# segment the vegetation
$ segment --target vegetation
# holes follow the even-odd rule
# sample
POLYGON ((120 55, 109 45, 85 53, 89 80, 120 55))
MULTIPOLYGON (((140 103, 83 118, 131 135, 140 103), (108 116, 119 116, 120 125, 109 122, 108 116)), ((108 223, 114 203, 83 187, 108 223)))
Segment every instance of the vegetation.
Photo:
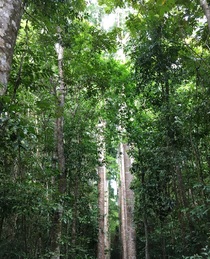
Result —
MULTIPOLYGON (((0 156, 0 258, 51 258, 94 259, 100 254, 101 259, 129 258, 129 246, 136 245, 136 257, 149 259, 164 258, 178 259, 209 258, 210 254, 210 83, 209 75, 210 67, 209 17, 207 1, 172 0, 124 1, 111 0, 89 1, 52 0, 44 1, 16 1, 23 12, 15 21, 18 32, 17 38, 14 30, 2 31, 0 35, 0 156), (115 14, 115 20, 108 30, 103 29, 102 20, 110 14, 115 14), (9 36, 15 42, 14 53, 7 42, 9 36), (105 185, 100 188, 102 167, 105 185), (132 176, 128 174, 131 161, 126 154, 133 158, 131 169, 132 176), (99 131, 99 123, 103 123, 103 130, 99 131), (128 183, 132 177, 131 191, 128 183), (135 204, 130 202, 134 194, 135 204), (127 233, 127 239, 123 239, 123 234, 127 233)), ((4 12, 5 5, 0 2, 0 14, 4 12)), ((7 7, 14 9, 15 4, 7 7)), ((8 17, 8 29, 11 24, 8 17)))

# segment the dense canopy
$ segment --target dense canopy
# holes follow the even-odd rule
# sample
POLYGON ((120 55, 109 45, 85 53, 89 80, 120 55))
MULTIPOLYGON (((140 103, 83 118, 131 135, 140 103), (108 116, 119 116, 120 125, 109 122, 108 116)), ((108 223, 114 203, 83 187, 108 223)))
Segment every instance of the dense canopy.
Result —
POLYGON ((210 59, 210 2, 206 0, 195 1, 185 0, 100 0, 96 1, 52 0, 0 0, 0 258, 25 258, 120 259, 167 259, 190 259, 210 257, 210 59))

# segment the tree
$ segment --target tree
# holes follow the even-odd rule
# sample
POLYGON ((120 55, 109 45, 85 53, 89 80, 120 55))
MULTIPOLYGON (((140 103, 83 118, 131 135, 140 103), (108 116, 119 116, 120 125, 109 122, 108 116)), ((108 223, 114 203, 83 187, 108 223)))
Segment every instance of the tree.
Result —
POLYGON ((120 165, 120 198, 121 224, 121 236, 123 251, 123 258, 136 258, 136 246, 135 237, 134 214, 134 194, 132 190, 131 189, 131 185, 133 177, 132 176, 130 171, 131 167, 131 159, 128 154, 128 150, 129 150, 128 146, 125 144, 120 144, 120 159, 119 157, 120 165))
MULTIPOLYGON (((157 254, 165 258, 169 256, 190 256, 196 253, 200 254, 202 250, 202 242, 207 243, 208 236, 206 232, 202 237, 197 223, 192 216, 194 204, 192 196, 188 195, 198 182, 203 182, 204 187, 209 180, 204 168, 205 159, 200 152, 206 152, 199 144, 194 147, 194 143, 201 143, 201 134, 196 141, 194 137, 192 143, 187 136, 192 134, 192 130, 198 127, 202 131, 202 123, 200 119, 194 117, 191 108, 200 106, 198 98, 205 98, 204 89, 199 82, 203 80, 203 87, 209 81, 201 71, 208 71, 209 57, 208 52, 203 44, 203 40, 198 39, 199 35, 208 42, 208 38, 204 24, 198 23, 198 18, 203 16, 196 3, 187 4, 181 1, 168 1, 158 2, 154 9, 154 1, 149 1, 141 6, 135 5, 139 10, 141 14, 133 14, 127 22, 132 36, 128 51, 134 64, 136 83, 136 88, 133 88, 134 94, 133 103, 127 102, 130 113, 126 129, 129 136, 129 140, 132 144, 132 152, 135 162, 132 169, 135 176, 134 189, 136 200, 135 210, 137 229, 137 250, 140 257, 144 255, 144 248, 146 248, 145 258, 151 257, 155 259, 157 254), (180 234, 181 243, 169 238, 178 234, 180 234), (176 234, 172 234, 174 230, 169 224, 178 224, 176 234), (205 66, 201 65, 199 58, 204 54, 205 66), (196 167, 191 167, 196 156, 196 167), (194 180, 189 180, 189 169, 194 180), (186 82, 191 86, 187 91, 186 82), (197 46, 203 46, 199 52, 197 46), (197 28, 197 35, 193 34, 197 28), (186 18, 189 23, 184 23, 186 18), (154 247, 159 247, 158 252, 154 247), (193 103, 189 102, 192 97, 193 103)), ((204 198, 202 203, 204 207, 206 202, 204 198)), ((205 101, 205 107, 210 106, 205 101)), ((205 215, 201 220, 206 221, 205 215)), ((202 195, 196 197, 201 200, 202 195)))
POLYGON ((200 0, 200 4, 203 9, 204 12, 207 19, 208 27, 210 32, 210 8, 207 1, 205 0, 200 0))
POLYGON ((64 143, 64 116, 63 116, 65 100, 65 89, 64 85, 63 66, 63 52, 64 50, 61 41, 62 41, 61 36, 60 28, 58 26, 58 34, 59 42, 55 43, 55 47, 58 59, 59 80, 58 82, 59 86, 57 91, 56 89, 57 107, 56 105, 57 111, 56 110, 57 116, 55 126, 55 137, 56 149, 55 147, 56 152, 55 156, 58 164, 58 177, 55 178, 55 183, 58 187, 58 193, 59 197, 58 206, 55 211, 53 216, 52 243, 52 254, 53 252, 52 259, 59 259, 61 255, 61 251, 60 244, 62 233, 62 222, 63 208, 63 204, 62 200, 66 190, 66 181, 67 183, 66 174, 65 164, 64 143))
POLYGON ((8 1, 1 0, 0 3, 0 20, 1 28, 0 39, 1 43, 0 48, 0 96, 4 95, 6 93, 9 75, 10 72, 14 49, 18 31, 20 26, 20 23, 23 11, 23 4, 22 0, 18 0, 8 1))
POLYGON ((9 258, 13 255, 27 257, 58 257, 63 254, 68 258, 73 258, 75 254, 84 258, 85 256, 96 257, 97 223, 97 190, 95 169, 97 165, 96 153, 94 121, 97 121, 95 105, 95 93, 104 92, 103 87, 108 87, 110 74, 109 61, 101 54, 108 48, 113 48, 114 34, 108 35, 81 18, 81 13, 71 13, 72 23, 64 14, 67 6, 54 1, 45 1, 42 6, 40 0, 35 7, 30 5, 24 15, 15 50, 7 96, 3 99, 5 116, 1 117, 1 155, 0 171, 1 201, 1 257, 9 258), (62 44, 59 48, 65 47, 65 53, 62 66, 60 54, 56 56, 54 45, 58 41, 57 34, 57 24, 61 26, 62 44), (63 107, 64 85, 62 71, 65 76, 67 107, 63 107), (41 10, 46 5, 46 16, 41 15, 41 10), (49 21, 48 13, 54 14, 54 10, 57 15, 51 15, 49 21), (63 120, 68 121, 67 125, 63 125, 63 120), (54 128, 54 121, 58 122, 54 128), (62 191, 66 184, 66 191, 62 191), (11 192, 7 191, 11 185, 11 192), (29 199, 35 201, 30 203, 29 199), (30 235, 31 230, 34 234, 30 235))
POLYGON ((99 149, 98 151, 99 155, 98 176, 99 177, 98 184, 98 190, 99 218, 99 222, 98 247, 97 258, 107 259, 110 257, 109 254, 109 246, 110 248, 109 241, 108 223, 109 213, 109 202, 108 204, 109 198, 108 185, 105 160, 106 159, 105 152, 105 141, 104 137, 105 123, 103 120, 98 126, 98 135, 99 140, 98 141, 99 149))

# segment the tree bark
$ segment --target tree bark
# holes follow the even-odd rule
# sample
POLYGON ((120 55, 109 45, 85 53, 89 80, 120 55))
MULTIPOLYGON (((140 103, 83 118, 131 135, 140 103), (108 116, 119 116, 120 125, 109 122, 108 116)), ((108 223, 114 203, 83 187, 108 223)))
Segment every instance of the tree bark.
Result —
POLYGON ((102 121, 98 126, 99 132, 98 140, 99 144, 99 160, 98 173, 99 179, 98 188, 98 192, 99 198, 98 196, 99 218, 99 226, 98 241, 98 245, 97 258, 104 259, 109 259, 110 255, 109 250, 110 245, 109 244, 108 223, 109 210, 108 209, 109 204, 108 201, 109 197, 108 188, 108 183, 106 177, 106 167, 104 162, 105 158, 105 145, 103 133, 105 125, 106 124, 102 121))
POLYGON ((98 254, 97 258, 105 259, 105 249, 104 238, 105 234, 104 227, 104 180, 105 170, 104 166, 99 166, 98 169, 99 182, 98 185, 98 192, 99 198, 98 196, 99 218, 99 224, 98 243, 98 254))
MULTIPOLYGON (((175 171, 177 175, 177 185, 180 197, 180 199, 185 210, 186 209, 189 207, 189 203, 186 196, 186 192, 183 179, 181 168, 178 166, 176 166, 175 171)), ((192 234, 194 230, 194 226, 192 221, 190 217, 189 211, 186 211, 185 216, 187 219, 189 227, 191 231, 192 234)))
POLYGON ((132 190, 130 188, 133 177, 131 173, 130 172, 131 163, 131 159, 128 154, 129 147, 125 144, 120 144, 121 162, 120 172, 121 186, 121 235, 123 250, 123 259, 135 259, 136 257, 136 244, 135 240, 136 236, 134 224, 133 220, 134 206, 134 194, 132 190))
POLYGON ((9 75, 10 70, 13 56, 14 48, 18 32, 23 11, 23 4, 22 0, 0 0, 0 96, 4 95, 6 93, 9 75))
POLYGON ((135 241, 136 237, 135 228, 133 219, 134 209, 134 193, 132 189, 131 191, 131 183, 133 179, 133 176, 130 171, 131 166, 132 162, 131 159, 128 154, 129 148, 127 144, 124 144, 123 146, 124 150, 124 154, 125 172, 125 176, 126 196, 126 203, 127 223, 127 234, 128 242, 127 240, 128 250, 128 258, 131 259, 135 259, 136 257, 136 245, 135 241))
POLYGON ((147 218, 144 214, 144 220, 143 218, 144 222, 144 226, 145 238, 145 259, 150 259, 149 248, 149 234, 148 225, 147 218))
MULTIPOLYGON (((53 223, 52 238, 52 250, 53 254, 51 258, 54 259, 60 259, 60 240, 62 233, 62 224, 61 219, 63 214, 63 210, 62 197, 66 190, 66 181, 65 166, 64 143, 63 125, 64 123, 63 111, 65 102, 65 89, 63 77, 63 68, 62 64, 63 60, 63 48, 60 42, 55 44, 55 48, 57 53, 58 58, 59 78, 59 88, 57 94, 58 103, 57 110, 57 114, 55 130, 57 158, 58 164, 59 175, 57 179, 58 185, 58 192, 60 196, 58 207, 54 213, 53 223)), ((58 28, 59 41, 61 41, 60 36, 60 29, 58 28)))
POLYGON ((206 0, 200 0, 200 4, 203 9, 205 16, 206 16, 209 30, 210 33, 210 8, 206 0))
POLYGON ((110 258, 110 247, 109 230, 109 187, 107 178, 106 173, 106 169, 105 167, 105 171, 104 178, 105 176, 104 189, 104 196, 105 194, 104 203, 104 219, 105 237, 104 241, 105 243, 105 258, 108 259, 110 258))
POLYGON ((121 234, 122 252, 122 259, 126 259, 127 257, 127 240, 126 236, 127 230, 127 220, 126 215, 127 217, 126 210, 126 203, 125 178, 125 173, 124 156, 124 152, 123 145, 121 142, 120 147, 120 157, 119 161, 120 165, 120 208, 121 214, 120 212, 121 217, 120 222, 121 220, 121 234))

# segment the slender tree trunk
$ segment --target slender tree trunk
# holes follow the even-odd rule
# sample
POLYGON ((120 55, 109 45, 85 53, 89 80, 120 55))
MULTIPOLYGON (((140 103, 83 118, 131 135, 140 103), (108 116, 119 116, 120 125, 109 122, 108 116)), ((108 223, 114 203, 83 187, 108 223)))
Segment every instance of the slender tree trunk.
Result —
POLYGON ((179 190, 177 182, 177 177, 176 174, 173 178, 173 190, 175 195, 176 205, 177 209, 178 207, 178 217, 181 229, 180 228, 181 232, 181 235, 183 244, 185 244, 186 227, 180 210, 182 202, 179 194, 179 190))
POLYGON ((164 223, 160 222, 161 233, 161 237, 162 249, 162 259, 166 259, 167 258, 166 251, 166 245, 165 234, 163 228, 163 224, 164 223))
POLYGON ((22 0, 0 0, 0 96, 4 95, 6 93, 9 75, 10 70, 12 61, 14 48, 17 36, 18 31, 20 26, 21 17, 23 12, 23 4, 22 0))
MULTIPOLYGON (((201 160, 201 153, 200 155, 198 144, 193 142, 192 134, 190 132, 190 140, 193 153, 195 159, 196 165, 198 172, 198 182, 202 184, 203 186, 207 185, 205 183, 204 177, 205 178, 203 174, 203 170, 202 166, 203 162, 201 160)), ((206 189, 202 189, 201 194, 202 192, 202 197, 205 204, 208 206, 208 205, 207 198, 208 200, 208 195, 205 190, 206 189)), ((193 161, 192 162, 193 164, 193 161)))
POLYGON ((3 229, 4 220, 4 216, 3 214, 0 218, 0 240, 1 240, 3 229))
POLYGON ((131 165, 132 164, 131 159, 128 154, 129 148, 127 144, 124 144, 123 146, 124 150, 124 155, 125 171, 125 175, 126 195, 126 203, 127 223, 127 231, 128 243, 127 241, 128 249, 128 258, 131 259, 135 259, 136 257, 136 241, 135 243, 136 236, 134 223, 133 219, 134 209, 134 193, 132 189, 131 191, 131 183, 133 179, 133 176, 130 171, 131 165))
POLYGON ((179 166, 176 166, 175 170, 177 175, 178 188, 180 193, 181 200, 184 207, 187 208, 188 204, 187 198, 186 197, 186 193, 183 180, 182 174, 181 170, 179 166))
MULTIPOLYGON (((183 179, 182 172, 179 166, 176 166, 176 167, 175 171, 176 169, 177 179, 177 183, 180 196, 182 204, 185 209, 188 208, 188 203, 189 203, 186 196, 186 192, 183 179)), ((186 211, 185 217, 187 218, 188 224, 191 231, 192 234, 194 230, 194 226, 192 221, 190 217, 190 215, 188 211, 186 211)))
POLYGON ((122 252, 122 259, 124 259, 128 258, 127 251, 127 240, 126 236, 127 232, 127 224, 126 203, 125 178, 125 173, 124 156, 124 152, 123 145, 121 142, 120 147, 120 161, 119 159, 120 165, 120 200, 121 214, 120 212, 121 217, 120 222, 121 220, 121 234, 122 252))
POLYGON ((104 259, 108 259, 109 257, 109 247, 110 247, 109 243, 108 230, 108 197, 108 188, 106 176, 106 167, 104 163, 105 157, 105 145, 103 132, 104 130, 105 124, 103 121, 98 125, 99 133, 99 160, 98 173, 99 179, 98 188, 98 192, 99 198, 98 196, 99 212, 99 226, 98 241, 98 245, 97 258, 104 259))
MULTIPOLYGON (((59 259, 61 253, 60 244, 60 240, 62 233, 62 224, 61 220, 63 213, 62 195, 66 192, 66 180, 65 167, 64 144, 63 125, 64 121, 63 112, 65 100, 65 90, 63 76, 63 68, 62 64, 63 60, 63 48, 60 42, 55 44, 55 48, 58 56, 59 80, 60 86, 59 84, 59 89, 57 95, 58 100, 57 113, 56 123, 55 130, 56 142, 57 156, 59 175, 57 179, 58 183, 58 190, 60 197, 59 201, 59 205, 54 214, 53 220, 52 241, 52 250, 53 254, 51 258, 54 259, 59 259)), ((58 33, 60 38, 60 30, 58 27, 58 33)))
POLYGON ((98 199, 99 215, 99 225, 98 242, 98 254, 97 258, 105 259, 105 252, 104 235, 105 237, 104 228, 104 173, 105 169, 104 166, 99 166, 98 169, 98 174, 99 178, 98 189, 99 195, 98 199))
POLYGON ((104 241, 105 243, 105 258, 108 259, 110 258, 110 246, 109 229, 109 186, 106 174, 106 170, 105 168, 105 173, 104 178, 105 176, 104 189, 104 193, 105 197, 104 202, 104 219, 105 237, 104 241))
POLYGON ((200 4, 203 9, 205 16, 206 16, 209 30, 210 33, 210 8, 208 4, 207 0, 200 0, 200 4))
POLYGON ((120 144, 121 162, 120 172, 121 186, 121 235, 123 250, 123 259, 135 259, 136 257, 136 244, 135 240, 136 236, 134 224, 133 220, 134 204, 134 194, 130 187, 133 177, 131 173, 130 172, 131 163, 131 159, 128 155, 128 151, 129 149, 127 145, 125 144, 120 144))

